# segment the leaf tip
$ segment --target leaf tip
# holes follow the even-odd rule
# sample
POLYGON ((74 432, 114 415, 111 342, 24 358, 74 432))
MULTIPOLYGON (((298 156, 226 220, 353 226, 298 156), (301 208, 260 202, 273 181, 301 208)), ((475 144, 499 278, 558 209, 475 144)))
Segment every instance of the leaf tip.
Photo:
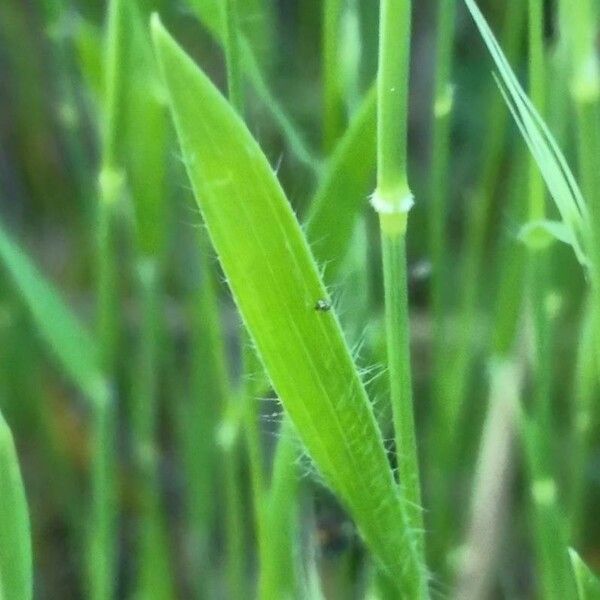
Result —
POLYGON ((152 38, 155 47, 159 47, 159 40, 167 35, 168 35, 157 12, 152 12, 150 19, 150 26, 152 38))

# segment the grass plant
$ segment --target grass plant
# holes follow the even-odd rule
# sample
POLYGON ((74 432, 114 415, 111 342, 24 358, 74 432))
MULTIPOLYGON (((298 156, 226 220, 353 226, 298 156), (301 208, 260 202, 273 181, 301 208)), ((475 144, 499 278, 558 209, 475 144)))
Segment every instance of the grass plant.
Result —
POLYGON ((596 49, 598 6, 593 0, 505 2, 486 0, 340 0, 284 2, 269 0, 70 0, 29 2, 6 0, 0 8, 0 56, 6 84, 0 92, 0 431, 0 600, 33 598, 299 600, 482 598, 595 599, 599 593, 598 455, 600 326, 599 65, 596 49))
POLYGON ((423 526, 419 471, 413 410, 407 282, 406 231, 409 211, 413 204, 413 197, 408 184, 407 163, 407 120, 410 43, 411 4, 409 0, 381 2, 378 89, 378 139, 377 188, 371 202, 379 216, 381 232, 382 257, 384 276, 386 316, 387 360, 390 385, 390 400, 393 412, 398 476, 409 511, 409 527, 413 529, 418 539, 418 555, 423 555, 423 526))

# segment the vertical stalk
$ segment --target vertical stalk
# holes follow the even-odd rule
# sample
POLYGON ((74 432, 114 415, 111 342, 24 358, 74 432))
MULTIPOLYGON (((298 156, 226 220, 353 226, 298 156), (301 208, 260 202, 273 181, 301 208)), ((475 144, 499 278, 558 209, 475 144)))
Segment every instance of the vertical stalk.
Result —
POLYGON ((592 269, 591 288, 583 321, 577 369, 576 410, 573 435, 574 481, 571 507, 573 540, 576 544, 581 533, 582 513, 585 496, 582 477, 585 449, 589 443, 589 430, 593 417, 590 401, 598 382, 600 358, 600 174, 596 165, 600 149, 600 63, 597 56, 595 41, 599 30, 597 23, 598 10, 590 0, 582 0, 576 3, 562 0, 559 6, 560 10, 561 35, 565 37, 569 51, 571 68, 570 95, 576 111, 576 128, 579 171, 584 196, 589 203, 592 227, 592 269))
POLYGON ((405 216, 412 205, 412 199, 407 180, 407 136, 411 21, 411 0, 382 0, 380 6, 380 27, 378 85, 378 158, 377 189, 376 198, 381 204, 381 213, 398 213, 405 216))
MULTIPOLYGON (((117 150, 117 134, 122 96, 122 71, 125 28, 122 0, 113 0, 109 3, 104 53, 105 88, 102 138, 102 152, 99 179, 99 195, 96 255, 98 308, 97 323, 103 366, 109 382, 113 387, 118 333, 117 310, 117 280, 113 233, 114 209, 122 193, 123 175, 118 165, 117 150)), ((116 492, 114 439, 116 428, 114 398, 112 391, 97 403, 93 436, 95 440, 92 474, 92 509, 88 572, 90 597, 94 600, 106 600, 112 598, 115 592, 116 522, 116 492)))
POLYGON ((340 75, 340 51, 339 53, 341 20, 343 9, 344 0, 324 0, 323 5, 322 61, 323 79, 324 111, 323 138, 324 150, 327 155, 332 151, 344 128, 344 115, 343 84, 340 75))
POLYGON ((413 406, 411 371, 409 314, 407 286, 406 241, 405 235, 390 227, 388 218, 381 218, 381 236, 385 300, 385 315, 387 342, 387 353, 390 395, 392 405, 399 480, 407 500, 410 525, 420 540, 421 550, 423 550, 423 523, 419 472, 413 406))
POLYGON ((598 32, 597 19, 598 10, 590 0, 583 0, 577 3, 562 2, 561 6, 570 46, 573 76, 571 82, 571 94, 576 110, 577 139, 579 159, 579 167, 584 195, 589 202, 591 219, 592 250, 592 289, 594 312, 594 327, 596 331, 596 368, 600 369, 600 175, 597 165, 597 158, 600 151, 600 63, 597 56, 595 43, 598 32))
MULTIPOLYGON (((545 111, 545 65, 543 35, 544 20, 542 0, 529 0, 528 4, 529 60, 529 95, 534 105, 542 115, 545 111)), ((533 221, 543 219, 545 212, 544 183, 535 159, 531 156, 530 161, 529 220, 533 221)))
POLYGON ((298 567, 296 559, 296 551, 298 500, 298 468, 296 464, 298 457, 298 442, 295 431, 289 419, 286 416, 280 428, 280 435, 273 461, 273 470, 270 487, 265 506, 266 515, 265 520, 269 542, 259 574, 259 597, 266 600, 280 598, 293 598, 300 597, 301 592, 298 580, 298 567))
MULTIPOLYGON (((446 322, 448 301, 446 285, 448 276, 446 227, 448 186, 447 186, 450 143, 450 130, 453 102, 453 91, 451 83, 452 61, 455 30, 455 20, 456 0, 439 0, 438 5, 437 20, 435 77, 433 105, 433 122, 431 172, 431 206, 429 216, 429 250, 432 267, 430 300, 433 317, 432 370, 432 384, 430 390, 433 407, 437 407, 443 392, 442 388, 445 365, 446 322)), ((430 556, 435 560, 437 555, 443 555, 442 547, 444 541, 440 535, 441 527, 434 538, 434 544, 430 546, 430 556)), ((429 439, 428 446, 438 446, 439 437, 435 421, 433 435, 429 439)), ((435 455, 428 461, 435 469, 437 465, 435 455)), ((445 470, 440 469, 439 479, 445 480, 445 470)), ((446 509, 443 501, 440 505, 440 512, 446 509)))
POLYGON ((144 597, 168 599, 174 594, 168 558, 166 537, 161 504, 159 473, 159 452, 156 439, 159 355, 161 302, 160 293, 160 268, 155 256, 140 257, 137 271, 139 291, 138 297, 141 301, 141 336, 137 369, 135 375, 132 411, 132 425, 140 499, 140 505, 138 557, 137 592, 144 597))
POLYGON ((100 390, 94 404, 95 408, 92 416, 91 471, 91 524, 87 560, 89 595, 90 600, 109 600, 115 596, 116 550, 116 514, 115 507, 117 503, 116 482, 116 453, 115 449, 116 439, 116 421, 113 391, 107 387, 100 390))
POLYGON ((590 452, 598 380, 596 367, 594 318, 595 311, 589 296, 581 321, 575 373, 574 392, 574 399, 572 411, 571 435, 572 459, 570 472, 568 504, 570 521, 570 537, 569 542, 576 548, 584 536, 584 522, 586 503, 586 465, 590 452))
MULTIPOLYGON (((529 256, 529 275, 528 279, 530 304, 532 310, 536 376, 536 410, 537 416, 545 426, 550 426, 549 417, 549 403, 550 386, 548 364, 549 358, 548 320, 545 313, 545 301, 548 278, 547 268, 548 254, 544 249, 535 250, 531 248, 529 256)), ((546 102, 545 79, 545 66, 543 40, 543 28, 544 24, 542 0, 528 0, 529 28, 529 67, 530 97, 540 114, 544 115, 546 102)), ((529 184, 528 219, 532 224, 545 218, 545 189, 543 180, 535 159, 529 157, 529 184)))
POLYGON ((407 125, 411 22, 411 4, 409 0, 382 0, 380 6, 380 32, 378 90, 378 160, 377 189, 372 199, 372 203, 380 218, 384 279, 388 370, 398 466, 399 479, 406 501, 409 526, 415 532, 420 560, 423 561, 424 547, 420 484, 414 420, 411 376, 409 323, 406 270, 406 234, 408 213, 413 203, 407 177, 407 125))
POLYGON ((224 4, 225 38, 225 48, 228 90, 229 99, 231 103, 242 116, 244 113, 244 101, 243 80, 242 65, 240 47, 238 0, 225 0, 224 4))
MULTIPOLYGON (((572 598, 574 590, 570 580, 568 561, 563 549, 566 545, 564 525, 560 512, 554 470, 552 466, 552 447, 551 442, 554 438, 551 405, 552 380, 551 375, 551 323, 546 312, 546 300, 549 277, 549 248, 529 248, 526 296, 529 300, 532 330, 534 404, 531 418, 524 415, 522 419, 522 436, 530 479, 530 496, 535 545, 540 577, 540 591, 542 596, 549 599, 572 598)), ((545 68, 543 34, 544 20, 542 0, 528 0, 529 28, 529 66, 530 98, 540 113, 544 115, 546 102, 545 68)), ((543 180, 534 158, 530 159, 528 217, 530 223, 543 220, 545 216, 545 190, 543 180)))
POLYGON ((239 465, 239 447, 236 442, 237 434, 237 423, 233 423, 233 437, 228 442, 223 444, 223 450, 225 454, 224 468, 227 508, 226 523, 226 542, 228 550, 228 559, 226 564, 229 598, 244 598, 246 587, 244 570, 246 564, 243 539, 243 504, 242 491, 240 485, 241 474, 238 469, 239 465))
POLYGON ((69 2, 64 0, 39 0, 40 7, 52 46, 53 54, 52 66, 53 70, 52 75, 56 82, 60 109, 59 113, 64 130, 64 137, 67 153, 66 165, 73 169, 78 195, 78 200, 83 200, 87 196, 92 175, 89 154, 86 149, 79 131, 81 117, 78 110, 75 70, 71 53, 72 49, 60 29, 65 16, 70 14, 72 8, 69 2))
POLYGON ((180 431, 184 450, 187 486, 187 509, 194 540, 193 585, 195 598, 210 598, 215 592, 215 564, 211 559, 211 541, 220 498, 215 497, 215 490, 224 489, 224 510, 226 549, 226 571, 230 597, 237 597, 232 593, 241 587, 247 562, 242 533, 243 501, 239 473, 239 427, 236 419, 231 427, 230 413, 236 408, 233 399, 223 329, 218 308, 218 294, 214 270, 210 258, 210 250, 206 232, 202 229, 199 233, 200 284, 193 297, 191 378, 190 387, 190 403, 183 407, 179 415, 180 431), (237 531, 237 540, 229 536, 229 531, 237 531), (219 468, 218 461, 223 461, 223 469, 219 468), (216 435, 221 420, 220 436, 216 435), (216 447, 215 438, 220 442, 216 447))
POLYGON ((438 9, 436 48, 435 85, 433 107, 433 146, 431 168, 432 183, 429 234, 429 250, 432 263, 431 302, 434 320, 434 380, 439 385, 441 350, 444 344, 445 307, 446 303, 445 278, 447 271, 445 261, 447 246, 445 226, 447 205, 446 201, 451 117, 453 102, 453 89, 451 83, 452 60, 455 29, 455 16, 456 4, 455 0, 439 0, 438 9))
POLYGON ((247 332, 243 330, 243 371, 245 379, 242 391, 242 418, 249 460, 255 522, 259 551, 263 550, 267 542, 264 536, 264 522, 265 516, 263 512, 266 488, 264 463, 260 433, 259 395, 263 392, 266 386, 262 384, 263 376, 263 369, 256 353, 251 345, 251 341, 247 332))

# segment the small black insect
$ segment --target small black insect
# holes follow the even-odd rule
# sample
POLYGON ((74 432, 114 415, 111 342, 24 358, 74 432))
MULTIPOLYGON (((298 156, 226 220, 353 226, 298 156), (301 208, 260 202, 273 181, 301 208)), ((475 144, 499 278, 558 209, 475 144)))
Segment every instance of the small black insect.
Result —
POLYGON ((314 307, 316 311, 325 312, 330 311, 332 307, 331 301, 323 299, 319 299, 316 303, 314 307))

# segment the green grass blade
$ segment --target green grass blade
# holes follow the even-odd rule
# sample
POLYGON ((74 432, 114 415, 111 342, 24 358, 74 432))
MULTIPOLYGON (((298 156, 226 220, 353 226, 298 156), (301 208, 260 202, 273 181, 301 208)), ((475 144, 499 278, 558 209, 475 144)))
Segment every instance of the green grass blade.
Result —
POLYGON ((446 301, 448 290, 448 244, 447 221, 451 196, 447 186, 451 154, 451 130, 453 114, 454 96, 452 77, 454 54, 456 0, 442 0, 437 3, 436 61, 432 119, 432 138, 430 202, 428 235, 429 251, 432 263, 432 272, 430 300, 434 319, 434 340, 435 380, 440 378, 440 360, 445 339, 446 314, 447 308, 446 301))
POLYGON ((27 503, 12 434, 3 416, 0 413, 0 490, 2 490, 0 497, 0 598, 7 600, 12 599, 26 600, 31 599, 33 589, 31 537, 27 503))
POLYGON ((570 242, 580 263, 586 265, 588 261, 589 227, 588 210, 582 195, 563 154, 544 121, 523 90, 491 30, 476 4, 473 0, 464 0, 490 52, 499 72, 498 82, 500 89, 524 139, 537 163, 563 221, 571 234, 570 242))
POLYGON ((372 182, 376 161, 376 107, 377 91, 374 85, 366 96, 347 130, 339 142, 325 171, 318 188, 313 198, 306 222, 306 234, 311 244, 311 248, 319 263, 323 264, 325 282, 331 282, 345 257, 358 217, 365 205, 365 199, 372 188, 372 182))
POLYGON ((340 63, 341 57, 341 23, 344 6, 343 0, 325 0, 322 4, 323 8, 322 39, 323 106, 323 143, 325 152, 329 154, 335 146, 345 127, 345 114, 343 81, 341 75, 340 63))
POLYGON ((260 574, 259 593, 260 598, 298 598, 300 594, 298 566, 299 542, 298 537, 298 489, 300 476, 298 462, 300 448, 295 431, 290 421, 286 418, 281 425, 278 443, 274 458, 272 479, 264 512, 264 518, 266 533, 269 539, 268 554, 263 557, 260 574))
POLYGON ((167 147, 167 112, 148 33, 140 10, 132 3, 126 6, 126 15, 130 31, 126 44, 124 69, 126 73, 124 97, 124 119, 122 145, 128 185, 130 189, 136 216, 138 244, 142 254, 156 256, 163 250, 165 234, 165 221, 164 208, 167 147))
POLYGON ((300 227, 268 162, 243 123, 214 86, 174 41, 155 17, 153 21, 153 35, 188 173, 205 222, 242 316, 275 389, 296 427, 301 439, 327 481, 348 507, 368 545, 386 570, 408 594, 422 585, 425 571, 416 558, 413 535, 407 530, 405 508, 398 493, 369 401, 352 360, 334 312, 315 310, 316 302, 327 299, 327 293, 300 227))
POLYGON ((87 587, 90 600, 104 600, 112 598, 114 594, 117 563, 115 555, 117 493, 116 478, 116 414, 114 398, 107 393, 103 401, 99 401, 92 416, 93 422, 91 429, 91 462, 90 487, 91 504, 89 520, 87 560, 87 587))
POLYGON ((62 367, 70 378, 88 398, 98 401, 103 400, 104 388, 103 380, 99 366, 99 358, 96 345, 87 331, 77 320, 57 292, 38 270, 33 263, 0 224, 0 259, 13 280, 25 303, 31 312, 39 332, 58 359, 62 367))
POLYGON ((522 411, 520 417, 521 436, 523 443, 529 480, 530 509, 534 546, 539 566, 539 596, 549 600, 567 600, 575 597, 575 591, 565 550, 567 543, 566 521, 563 517, 556 478, 554 474, 547 428, 522 411))
POLYGON ((569 548, 569 554, 574 575, 577 587, 578 600, 596 600, 600 599, 600 581, 580 557, 575 550, 569 548))

